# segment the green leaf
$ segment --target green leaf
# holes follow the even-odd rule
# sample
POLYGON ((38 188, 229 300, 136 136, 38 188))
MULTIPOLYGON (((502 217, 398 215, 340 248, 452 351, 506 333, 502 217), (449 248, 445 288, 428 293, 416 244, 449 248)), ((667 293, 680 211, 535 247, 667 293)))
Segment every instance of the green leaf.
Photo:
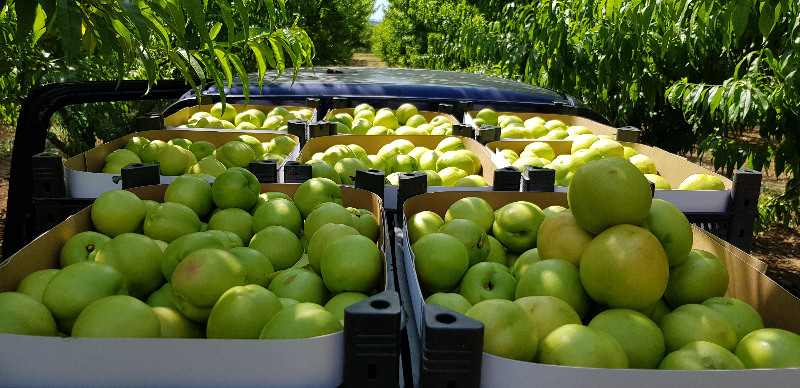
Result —
POLYGON ((173 64, 178 68, 182 75, 190 84, 196 96, 200 96, 200 92, 197 87, 196 83, 194 81, 194 77, 190 74, 189 70, 184 61, 181 54, 173 50, 167 53, 173 64))
POLYGON ((719 86, 714 86, 709 92, 708 94, 710 111, 710 115, 713 117, 714 114, 721 101, 724 89, 719 86))
POLYGON ((739 110, 741 119, 746 119, 750 109, 751 103, 751 93, 749 89, 743 88, 742 92, 740 96, 739 105, 739 110))
POLYGON ((38 3, 28 0, 18 0, 14 2, 15 11, 17 16, 17 28, 14 41, 15 44, 19 44, 25 40, 32 30, 36 19, 37 7, 38 3))
POLYGON ((285 69, 285 63, 281 46, 280 38, 274 36, 269 39, 270 46, 274 55, 275 67, 278 71, 276 79, 282 75, 285 69))
POLYGON ((249 80, 248 75, 244 66, 241 60, 238 56, 233 53, 229 53, 228 57, 236 69, 240 79, 241 79, 243 86, 243 92, 245 96, 245 104, 249 103, 250 94, 249 85, 249 80))
POLYGON ((781 6, 780 2, 767 0, 762 3, 760 9, 759 23, 758 24, 759 30, 766 39, 769 36, 774 27, 777 22, 780 15, 780 10, 781 6))
POLYGON ((131 0, 118 0, 119 5, 124 11, 135 27, 139 34, 140 40, 142 44, 147 45, 150 39, 150 29, 148 28, 141 11, 137 3, 131 0))
POLYGON ((47 15, 41 5, 37 4, 35 20, 33 26, 33 44, 35 45, 39 39, 46 31, 46 27, 47 15))
POLYGON ((57 6, 57 0, 37 0, 39 4, 43 9, 48 16, 52 18, 55 15, 57 6))
POLYGON ((735 0, 731 16, 731 21, 735 39, 739 39, 741 37, 746 28, 748 23, 751 6, 750 0, 735 0))
POLYGON ((285 6, 285 0, 276 0, 280 6, 281 11, 281 15, 284 15, 284 21, 285 19, 285 15, 287 14, 285 6))
POLYGON ((201 84, 205 84, 206 78, 207 78, 206 73, 203 68, 198 62, 195 57, 183 50, 179 50, 179 52, 183 58, 187 61, 190 66, 201 80, 201 84))
POLYGON ((73 0, 58 0, 58 8, 56 21, 64 50, 69 58, 74 58, 80 50, 82 46, 81 42, 82 16, 82 12, 77 2, 73 0))
POLYGON ((226 94, 230 89, 230 85, 228 85, 228 90, 225 90, 225 86, 220 76, 215 67, 209 58, 203 55, 195 54, 194 56, 202 62, 205 68, 212 78, 217 85, 220 92, 220 96, 222 105, 225 106, 226 102, 226 94))
MULTIPOLYGON (((195 26, 201 38, 206 44, 209 50, 213 50, 215 46, 213 41, 206 26, 205 13, 205 9, 200 0, 180 0, 184 8, 187 12, 187 15, 195 26)), ((220 88, 221 94, 225 94, 220 88)), ((216 53, 214 53, 215 57, 216 53)))
POLYGON ((273 0, 266 0, 266 4, 265 5, 267 9, 269 16, 270 26, 271 28, 276 25, 277 21, 277 17, 275 8, 273 0))
POLYGON ((230 66, 226 57, 226 53, 223 51, 218 49, 214 49, 225 76, 228 83, 229 87, 233 84, 232 78, 232 74, 230 66))
POLYGON ((123 39, 129 48, 133 46, 133 43, 131 39, 131 35, 129 30, 117 19, 114 19, 111 21, 117 35, 123 39))
POLYGON ((171 35, 164 27, 161 23, 154 22, 148 18, 145 18, 148 26, 154 33, 162 43, 165 47, 166 52, 167 51, 171 50, 171 35))
POLYGON ((137 56, 144 66, 147 77, 148 83, 148 87, 145 95, 149 94, 149 93, 157 78, 156 69, 156 64, 154 59, 149 57, 147 51, 142 48, 139 49, 141 50, 137 50, 137 56))
POLYGON ((266 62, 266 51, 269 49, 264 45, 258 42, 251 41, 247 44, 252 50, 257 61, 259 77, 258 82, 258 88, 260 92, 262 90, 263 80, 267 69, 266 62))
POLYGON ((210 37, 212 40, 216 38, 216 37, 219 33, 222 27, 222 24, 218 22, 214 24, 209 32, 210 37))
POLYGON ((228 43, 233 45, 234 39, 236 26, 233 19, 231 10, 229 2, 225 0, 217 0, 217 2, 220 7, 223 18, 224 23, 225 23, 228 36, 228 43))
POLYGON ((171 19, 175 30, 174 31, 180 43, 178 44, 182 47, 188 49, 188 43, 185 36, 186 23, 184 15, 179 4, 177 4, 177 0, 168 0, 166 4, 166 10, 170 17, 164 19, 171 19))
POLYGON ((786 153, 783 147, 779 147, 775 152, 775 171, 776 177, 780 176, 786 169, 786 153))
POLYGON ((243 31, 245 35, 245 39, 249 39, 248 31, 250 27, 249 13, 247 8, 241 0, 234 0, 234 4, 240 17, 242 21, 243 31))

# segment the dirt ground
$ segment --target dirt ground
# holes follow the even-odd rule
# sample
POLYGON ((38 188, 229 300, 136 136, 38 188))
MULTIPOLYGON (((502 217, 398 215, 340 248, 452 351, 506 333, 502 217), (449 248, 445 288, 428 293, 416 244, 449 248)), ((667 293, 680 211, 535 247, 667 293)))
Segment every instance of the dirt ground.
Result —
MULTIPOLYGON (((754 239, 753 246, 750 254, 768 264, 767 275, 797 296, 800 296, 800 229, 777 225, 767 232, 759 233, 754 239)), ((0 236, 4 230, 8 195, 9 177, 11 161, 11 150, 14 134, 13 128, 6 126, 0 126, 0 236)), ((777 177, 773 173, 764 171, 762 186, 762 194, 772 194, 782 191, 785 186, 787 180, 785 176, 777 177)), ((373 53, 357 53, 349 66, 378 67, 386 67, 385 63, 380 61, 373 53)), ((686 155, 687 158, 704 166, 710 166, 708 158, 695 155, 686 155)), ((2 252, 2 241, 0 241, 0 252, 2 252)))

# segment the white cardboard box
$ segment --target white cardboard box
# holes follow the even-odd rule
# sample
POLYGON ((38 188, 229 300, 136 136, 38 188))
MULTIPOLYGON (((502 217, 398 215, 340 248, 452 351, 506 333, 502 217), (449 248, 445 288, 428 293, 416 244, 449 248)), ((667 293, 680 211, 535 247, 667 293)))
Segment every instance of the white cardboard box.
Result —
MULTIPOLYGON (((670 202, 684 212, 711 212, 715 213, 726 212, 731 193, 732 181, 726 177, 695 164, 682 157, 675 155, 656 147, 651 147, 643 144, 622 142, 624 146, 633 148, 637 153, 645 155, 651 158, 656 166, 658 173, 668 181, 674 190, 656 189, 654 197, 670 202), (693 174, 709 174, 720 178, 725 185, 726 190, 676 190, 680 183, 693 174)), ((518 154, 523 151, 525 146, 534 142, 543 142, 552 146, 556 155, 570 154, 572 141, 556 140, 506 140, 491 142, 486 145, 491 154, 492 161, 500 168, 512 165, 498 152, 504 149, 511 149, 518 154)), ((555 186, 555 192, 567 192, 567 187, 555 186)))
MULTIPOLYGON (((175 138, 185 138, 194 142, 203 140, 208 141, 219 147, 241 135, 250 135, 262 141, 267 142, 278 136, 289 136, 297 142, 297 137, 285 133, 260 131, 197 129, 189 130, 185 129, 175 130, 160 130, 146 131, 134 133, 107 143, 69 159, 64 163, 67 192, 67 196, 71 198, 96 198, 104 192, 122 188, 121 175, 101 172, 105 164, 105 159, 111 152, 124 147, 129 139, 136 136, 143 137, 149 140, 159 140, 168 141, 175 138)), ((286 161, 296 160, 300 149, 298 144, 282 164, 278 166, 278 178, 281 183, 283 176, 282 172, 286 161)), ((167 184, 173 181, 177 176, 162 176, 160 178, 160 183, 167 184)))
MULTIPOLYGON (((482 353, 481 386, 509 388, 536 387, 562 388, 583 387, 628 387, 678 388, 691 387, 760 388, 775 388, 796 387, 800 381, 800 368, 773 370, 706 371, 645 370, 583 368, 547 365, 513 360, 482 353)), ((800 301, 765 275, 766 265, 731 245, 700 229, 693 227, 694 239, 693 248, 706 250, 716 255, 726 264, 730 280, 726 296, 739 299, 751 305, 761 314, 766 327, 774 327, 800 333, 800 301)), ((484 198, 495 210, 512 201, 522 200, 529 201, 543 208, 553 205, 567 206, 566 195, 562 193, 504 192, 478 192, 464 193, 444 192, 413 197, 405 203, 403 213, 403 251, 406 272, 418 331, 421 331, 421 315, 424 302, 416 275, 413 256, 409 244, 406 221, 411 215, 424 210, 433 211, 443 217, 450 205, 462 197, 472 196, 484 198)))
MULTIPOLYGON (((287 340, 141 339, 63 338, 0 334, 0 387, 41 386, 76 386, 109 387, 113 386, 168 387, 336 387, 343 383, 344 332, 306 339, 287 340)), ((59 268, 60 249, 69 238, 80 232, 92 229, 89 207, 42 235, 0 265, 0 292, 13 291, 24 277, 35 271, 48 268, 59 268)), ((383 232, 385 224, 382 205, 378 196, 363 190, 343 187, 343 205, 368 209, 378 216, 383 232)), ((162 201, 167 185, 158 185, 130 189, 142 198, 162 201)), ((280 191, 293 196, 299 184, 261 184, 261 192, 280 191)), ((382 232, 379 245, 383 249, 386 235, 382 232)), ((385 266, 383 288, 387 285, 385 266)))

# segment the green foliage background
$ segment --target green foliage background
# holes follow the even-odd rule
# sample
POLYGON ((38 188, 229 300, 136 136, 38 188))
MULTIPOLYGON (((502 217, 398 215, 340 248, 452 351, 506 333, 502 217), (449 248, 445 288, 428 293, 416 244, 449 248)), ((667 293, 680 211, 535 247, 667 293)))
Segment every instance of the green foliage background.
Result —
POLYGON ((372 37, 373 51, 390 65, 483 73, 548 87, 578 97, 617 126, 632 125, 643 129, 643 142, 680 154, 695 150, 712 153, 715 169, 729 175, 742 166, 771 169, 790 178, 784 193, 762 199, 759 228, 778 221, 796 225, 800 219, 800 177, 796 176, 800 166, 800 129, 797 124, 800 95, 795 84, 800 56, 800 0, 598 0, 505 2, 493 0, 390 0, 388 11, 372 37), (761 138, 751 141, 741 135, 756 131, 761 138))
POLYGON ((355 51, 365 46, 369 36, 363 33, 369 29, 368 18, 373 12, 375 0, 287 0, 287 13, 299 15, 298 25, 305 29, 315 45, 316 55, 314 62, 317 65, 344 65, 352 58, 355 51))

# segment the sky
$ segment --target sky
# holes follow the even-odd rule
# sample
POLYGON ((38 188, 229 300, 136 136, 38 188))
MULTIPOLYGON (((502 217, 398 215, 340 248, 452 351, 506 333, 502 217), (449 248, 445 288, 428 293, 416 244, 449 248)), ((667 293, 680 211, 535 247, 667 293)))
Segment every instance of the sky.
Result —
POLYGON ((375 11, 369 18, 370 20, 377 21, 381 21, 383 18, 384 12, 384 8, 388 8, 388 0, 376 0, 375 5, 375 11))

